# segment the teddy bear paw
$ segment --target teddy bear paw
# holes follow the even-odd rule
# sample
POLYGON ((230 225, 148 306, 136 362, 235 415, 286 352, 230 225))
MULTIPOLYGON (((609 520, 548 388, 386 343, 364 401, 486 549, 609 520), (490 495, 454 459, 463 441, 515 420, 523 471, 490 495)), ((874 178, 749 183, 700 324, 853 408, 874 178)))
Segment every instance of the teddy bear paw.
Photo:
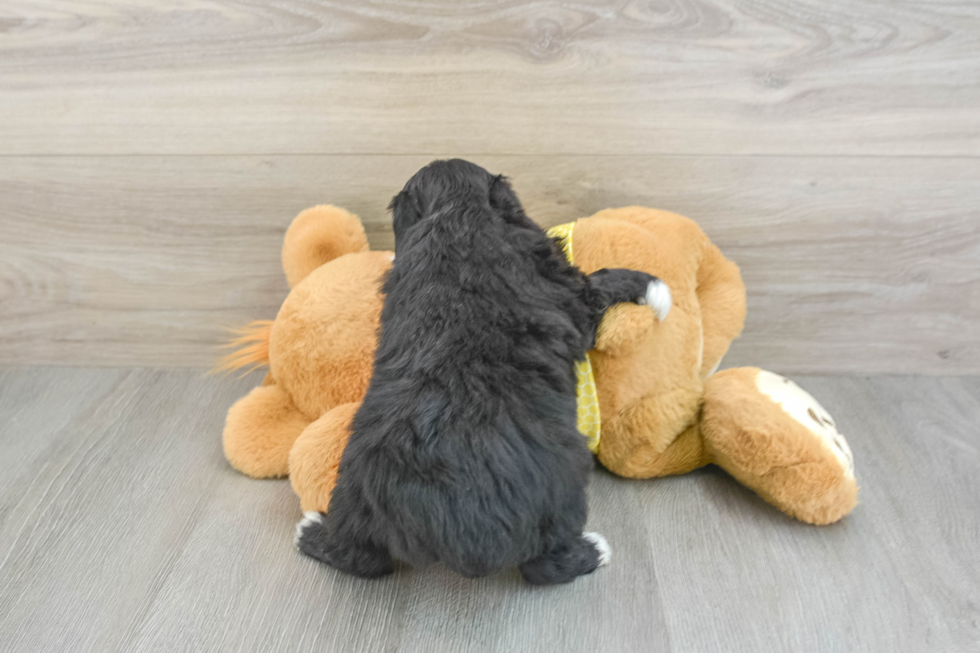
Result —
POLYGON ((762 370, 756 376, 756 387, 798 423, 806 428, 834 457, 847 477, 854 478, 854 460, 852 452, 844 436, 838 431, 837 426, 830 414, 808 393, 791 380, 774 373, 762 370))

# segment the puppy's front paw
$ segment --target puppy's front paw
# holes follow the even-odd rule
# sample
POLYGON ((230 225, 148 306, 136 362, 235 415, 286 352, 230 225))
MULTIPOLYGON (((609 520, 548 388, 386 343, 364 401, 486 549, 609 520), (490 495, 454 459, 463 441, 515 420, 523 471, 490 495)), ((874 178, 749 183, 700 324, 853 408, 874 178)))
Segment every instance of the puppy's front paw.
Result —
POLYGON ((663 321, 668 315, 672 306, 672 296, 669 288, 662 280, 656 279, 648 283, 645 295, 639 299, 637 303, 644 305, 649 305, 653 310, 659 321, 663 321))

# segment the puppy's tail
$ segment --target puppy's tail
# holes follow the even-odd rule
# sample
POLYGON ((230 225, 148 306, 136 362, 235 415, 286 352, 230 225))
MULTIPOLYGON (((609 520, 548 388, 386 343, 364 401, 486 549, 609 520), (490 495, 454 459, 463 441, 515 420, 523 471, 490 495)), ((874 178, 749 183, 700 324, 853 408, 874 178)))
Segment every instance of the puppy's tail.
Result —
POLYGON ((226 344, 224 348, 235 348, 235 350, 224 356, 218 361, 210 373, 228 373, 245 369, 244 374, 269 364, 269 342, 273 320, 259 320, 254 321, 243 327, 231 330, 235 337, 226 344))

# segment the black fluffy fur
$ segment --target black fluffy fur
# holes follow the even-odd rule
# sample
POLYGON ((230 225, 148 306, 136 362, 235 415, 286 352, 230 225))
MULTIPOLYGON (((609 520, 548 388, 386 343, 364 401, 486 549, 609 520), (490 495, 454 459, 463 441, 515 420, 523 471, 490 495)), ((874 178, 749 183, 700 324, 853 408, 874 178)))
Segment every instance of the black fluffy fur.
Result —
POLYGON ((582 534, 587 515, 586 486, 593 459, 576 427, 576 382, 573 365, 593 346, 597 324, 608 307, 620 301, 641 301, 653 276, 628 270, 601 270, 587 277, 567 262, 558 244, 527 217, 506 180, 464 160, 436 161, 418 172, 392 202, 396 258, 385 284, 380 339, 370 388, 355 418, 328 511, 320 523, 311 523, 297 541, 302 551, 343 571, 371 578, 392 572, 394 558, 416 566, 439 561, 466 577, 479 577, 516 564, 530 583, 567 582, 598 567, 598 551, 582 534))

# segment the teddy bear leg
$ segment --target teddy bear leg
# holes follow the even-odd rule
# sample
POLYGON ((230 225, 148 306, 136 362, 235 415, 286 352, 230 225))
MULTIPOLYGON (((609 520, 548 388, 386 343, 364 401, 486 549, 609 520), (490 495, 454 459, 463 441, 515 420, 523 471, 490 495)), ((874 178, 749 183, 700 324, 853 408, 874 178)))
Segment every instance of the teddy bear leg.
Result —
POLYGON ((789 515, 807 523, 828 524, 839 520, 856 506, 858 491, 850 449, 831 417, 815 399, 794 383, 776 374, 754 368, 736 368, 717 373, 706 382, 702 424, 705 446, 713 461, 768 502, 789 515))
POLYGON ((621 411, 611 419, 603 421, 598 453, 599 461, 610 471, 620 476, 632 478, 649 478, 688 473, 709 463, 704 450, 699 426, 691 417, 697 415, 702 395, 702 387, 698 384, 677 388, 645 397, 626 410, 621 411))
POLYGON ((261 478, 283 477, 287 474, 289 453, 294 441, 311 421, 295 407, 289 395, 273 382, 255 388, 247 395, 236 402, 228 411, 223 436, 224 451, 227 459, 234 468, 250 477, 261 478))
MULTIPOLYGON (((707 464, 700 431, 697 423, 685 429, 664 448, 658 447, 656 443, 650 441, 634 442, 632 447, 624 448, 622 439, 614 445, 603 447, 604 440, 600 440, 599 461, 608 469, 617 475, 632 478, 650 478, 686 474, 707 464)), ((607 441, 614 441, 610 436, 607 441)))
POLYGON ((315 514, 327 512, 334 487, 336 483, 339 464, 350 434, 350 424, 359 406, 359 401, 336 406, 307 427, 295 441, 289 454, 288 464, 290 481, 301 502, 301 508, 311 520, 315 514))

